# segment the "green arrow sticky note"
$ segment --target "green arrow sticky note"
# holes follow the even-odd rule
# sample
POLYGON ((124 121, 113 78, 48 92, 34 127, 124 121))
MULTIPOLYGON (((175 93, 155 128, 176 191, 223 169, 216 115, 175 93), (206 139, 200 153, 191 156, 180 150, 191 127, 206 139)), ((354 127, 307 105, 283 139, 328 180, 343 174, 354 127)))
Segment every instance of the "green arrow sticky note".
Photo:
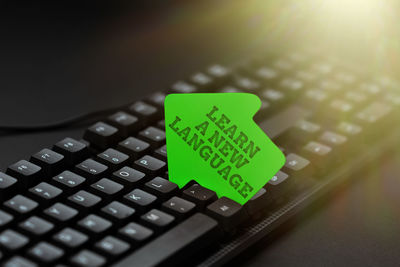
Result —
POLYGON ((219 197, 225 196, 241 204, 245 203, 263 186, 271 179, 284 164, 285 158, 281 151, 254 122, 253 117, 261 106, 261 101, 256 95, 244 93, 213 93, 209 94, 171 94, 166 97, 165 104, 165 118, 169 179, 182 187, 192 180, 196 180, 199 184, 216 192, 219 197))

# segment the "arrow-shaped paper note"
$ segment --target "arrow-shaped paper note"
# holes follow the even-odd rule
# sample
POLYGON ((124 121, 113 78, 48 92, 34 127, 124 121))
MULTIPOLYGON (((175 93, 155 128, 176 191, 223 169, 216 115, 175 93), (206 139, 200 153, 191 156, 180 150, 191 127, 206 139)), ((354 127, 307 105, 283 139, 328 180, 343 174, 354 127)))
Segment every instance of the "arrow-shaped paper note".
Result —
POLYGON ((165 117, 169 179, 180 187, 185 186, 190 180, 194 180, 201 185, 216 192, 219 197, 225 196, 241 204, 245 204, 262 187, 271 179, 284 164, 285 158, 280 149, 272 142, 258 125, 254 122, 253 117, 261 106, 261 101, 256 95, 244 93, 214 93, 212 94, 171 94, 166 97, 165 104, 165 117))

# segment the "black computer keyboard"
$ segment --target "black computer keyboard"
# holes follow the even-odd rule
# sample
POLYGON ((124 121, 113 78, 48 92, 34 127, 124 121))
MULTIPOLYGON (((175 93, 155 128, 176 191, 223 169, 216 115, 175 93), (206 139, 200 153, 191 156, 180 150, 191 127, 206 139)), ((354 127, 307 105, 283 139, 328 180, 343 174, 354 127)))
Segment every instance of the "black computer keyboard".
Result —
POLYGON ((221 265, 255 242, 274 230, 286 220, 337 185, 395 143, 399 130, 400 91, 397 83, 387 78, 374 75, 332 59, 319 57, 303 52, 254 59, 231 68, 215 65, 174 84, 165 92, 158 92, 119 111, 90 126, 85 132, 82 139, 65 138, 54 145, 51 149, 45 148, 29 158, 10 165, 5 173, 0 173, 0 193, 2 204, 0 211, 0 258, 5 266, 114 266, 194 265, 205 266, 221 265), (286 156, 286 165, 243 207, 226 197, 218 198, 216 193, 193 182, 181 188, 168 180, 167 161, 163 115, 163 104, 166 93, 177 93, 222 92, 226 93, 247 92, 259 95, 262 100, 262 107, 255 117, 255 121, 282 150, 286 156))

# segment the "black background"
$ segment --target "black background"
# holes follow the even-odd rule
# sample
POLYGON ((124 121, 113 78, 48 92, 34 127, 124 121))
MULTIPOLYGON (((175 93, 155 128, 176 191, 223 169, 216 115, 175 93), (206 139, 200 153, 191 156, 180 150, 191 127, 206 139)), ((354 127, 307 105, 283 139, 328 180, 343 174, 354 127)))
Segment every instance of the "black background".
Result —
MULTIPOLYGON (((236 10, 226 14, 207 26, 200 25, 191 17, 197 17, 206 24, 209 9, 226 9, 227 2, 195 4, 178 1, 168 4, 158 1, 139 1, 134 4, 122 1, 115 4, 81 2, 47 6, 42 3, 31 3, 27 6, 22 3, 2 3, 0 37, 0 125, 32 125, 52 122, 88 111, 121 105, 141 98, 151 92, 164 89, 170 84, 214 62, 229 62, 241 58, 253 50, 256 30, 250 29, 243 20, 230 20, 236 10), (201 13, 192 16, 194 10, 201 13)), ((356 176, 354 182, 333 194, 326 203, 312 209, 305 215, 294 219, 278 237, 263 239, 254 247, 236 259, 235 263, 250 266, 319 266, 356 265, 360 266, 397 265, 400 261, 399 245, 400 235, 400 158, 396 149, 356 176)), ((80 138, 84 127, 51 132, 27 134, 0 134, 0 169, 5 170, 8 165, 22 158, 28 159, 30 155, 44 147, 48 147, 66 136, 80 138)), ((290 31, 294 35, 304 34, 304 30, 300 27, 290 31)), ((291 42, 287 37, 275 41, 291 42)), ((315 39, 309 44, 315 45, 315 39)))

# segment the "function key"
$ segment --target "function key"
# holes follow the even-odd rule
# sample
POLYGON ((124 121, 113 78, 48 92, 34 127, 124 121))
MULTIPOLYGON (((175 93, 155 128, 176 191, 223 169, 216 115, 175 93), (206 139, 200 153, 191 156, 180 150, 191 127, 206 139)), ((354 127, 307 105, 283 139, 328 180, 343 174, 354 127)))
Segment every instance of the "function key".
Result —
POLYGON ((157 128, 153 127, 147 127, 147 128, 143 130, 139 133, 139 137, 146 141, 150 143, 153 148, 158 147, 164 143, 166 138, 165 132, 157 128))
POLYGON ((125 112, 120 111, 108 117, 107 121, 113 126, 117 128, 120 132, 121 136, 126 137, 132 134, 140 128, 139 125, 138 118, 125 112))
POLYGON ((129 160, 129 156, 123 153, 111 148, 110 148, 105 151, 97 155, 97 160, 102 163, 108 166, 110 170, 110 171, 114 171, 120 168, 125 165, 128 165, 129 160))
POLYGON ((222 197, 211 204, 207 206, 206 213, 212 217, 220 222, 222 227, 226 231, 230 231, 241 223, 246 219, 246 215, 245 211, 242 206, 238 203, 226 197, 222 197))
POLYGON ((145 175, 144 173, 129 167, 124 167, 119 170, 113 173, 113 179, 119 183, 123 184, 128 187, 131 186, 135 185, 145 180, 145 175))
POLYGON ((32 234, 36 236, 41 236, 48 233, 54 228, 54 224, 35 216, 33 216, 19 224, 19 227, 27 232, 27 233, 32 234))
POLYGON ((176 93, 195 93, 198 91, 197 87, 193 85, 183 81, 178 81, 171 86, 171 90, 176 93))
POLYGON ((119 134, 118 129, 110 125, 103 122, 99 122, 91 126, 86 130, 83 138, 86 140, 93 146, 100 149, 105 149, 113 145, 117 142, 119 138, 119 134))
POLYGON ((14 178, 2 172, 0 172, 0 201, 6 199, 7 199, 12 196, 17 192, 17 179, 14 178))
POLYGON ((7 225, 13 220, 13 216, 12 215, 1 210, 0 211, 0 228, 2 228, 7 225))
POLYGON ((43 172, 43 173, 46 177, 54 175, 62 170, 65 166, 64 156, 63 155, 53 151, 49 149, 43 149, 37 153, 32 156, 30 160, 33 163, 41 167, 43 172))
POLYGON ((83 143, 71 138, 65 138, 57 143, 53 146, 53 150, 60 154, 64 155, 66 162, 70 165, 75 164, 89 156, 89 151, 87 146, 83 143))
POLYGON ((108 168, 107 166, 96 161, 91 159, 88 159, 75 166, 75 171, 79 174, 89 179, 90 180, 94 180, 103 176, 107 174, 108 168))
POLYGON ((151 156, 147 155, 146 155, 141 158, 135 161, 134 163, 136 167, 146 173, 147 173, 151 175, 155 175, 160 174, 164 172, 166 168, 166 164, 165 162, 151 156))
POLYGON ((163 110, 164 108, 164 104, 166 96, 166 94, 162 92, 156 92, 152 94, 145 100, 152 104, 153 104, 157 106, 163 110))
POLYGON ((150 148, 150 144, 134 137, 128 137, 128 138, 124 140, 119 143, 117 149, 122 152, 128 155, 134 159, 140 158, 140 157, 144 155, 148 152, 150 148))
POLYGON ((30 249, 28 251, 28 255, 29 255, 39 261, 48 264, 55 261, 59 259, 64 255, 64 251, 61 249, 50 244, 46 242, 41 242, 36 245, 30 249))
POLYGON ((127 220, 127 219, 131 218, 135 211, 134 209, 123 204, 117 201, 114 201, 109 204, 101 209, 102 213, 113 220, 114 221, 116 221, 120 223, 127 220))
POLYGON ((37 183, 41 177, 41 167, 38 166, 25 160, 21 160, 16 163, 8 167, 7 171, 6 173, 18 179, 21 185, 23 185, 25 188, 33 185, 37 183))
POLYGON ((85 181, 86 179, 83 177, 72 172, 68 171, 65 171, 60 174, 54 177, 53 176, 52 182, 56 185, 64 190, 67 194, 72 192, 72 191, 77 189, 81 187, 85 181))
POLYGON ((141 216, 141 220, 147 225, 153 229, 157 231, 162 231, 164 230, 171 225, 175 218, 172 216, 168 214, 156 209, 153 209, 141 216))
POLYGON ((57 199, 62 193, 63 191, 60 189, 45 182, 43 182, 29 189, 30 195, 42 205, 46 205, 46 203, 50 204, 49 201, 53 201, 57 199))
POLYGON ((156 157, 164 161, 167 161, 167 154, 166 145, 163 145, 163 146, 155 150, 154 155, 156 157))
POLYGON ((195 210, 196 205, 193 203, 184 199, 177 197, 172 197, 172 198, 162 204, 162 209, 169 213, 170 213, 176 217, 180 220, 181 220, 194 212, 195 210))
POLYGON ((154 205, 157 199, 157 197, 142 190, 138 189, 135 189, 128 194, 124 196, 124 200, 128 205, 132 205, 135 209, 142 212, 147 209, 154 205))
POLYGON ((107 200, 108 199, 117 195, 121 192, 124 187, 120 184, 106 178, 102 178, 102 179, 98 181, 91 185, 91 188, 93 192, 107 200))
POLYGON ((79 247, 88 241, 88 236, 82 233, 71 228, 64 228, 64 229, 57 233, 53 236, 53 240, 57 242, 63 246, 69 248, 71 248, 75 249, 79 247))
POLYGON ((190 186, 190 187, 183 191, 182 197, 194 203, 195 203, 198 208, 198 209, 202 210, 204 207, 217 199, 217 196, 215 192, 199 185, 198 184, 194 184, 190 186))
POLYGON ((133 223, 133 222, 128 224, 124 227, 120 229, 118 233, 120 234, 120 236, 127 240, 127 241, 136 243, 136 244, 144 241, 153 235, 153 231, 147 228, 136 223, 133 223))
POLYGON ((127 243, 121 240, 111 236, 107 236, 95 244, 95 248, 100 251, 98 252, 105 253, 113 257, 119 256, 123 254, 129 250, 131 246, 127 243))
POLYGON ((159 116, 159 113, 157 108, 151 105, 141 101, 139 101, 129 106, 129 111, 131 112, 141 120, 141 126, 151 123, 156 120, 159 116))
POLYGON ((83 190, 80 190, 80 191, 69 197, 68 198, 71 204, 75 206, 79 209, 90 209, 94 207, 101 202, 101 198, 95 195, 83 190))
POLYGON ((79 266, 85 267, 88 266, 95 267, 99 267, 105 265, 106 261, 107 260, 103 257, 95 253, 88 250, 82 250, 82 251, 73 256, 70 260, 72 264, 79 266))
POLYGON ((86 217, 80 221, 78 223, 78 227, 79 226, 87 232, 91 234, 96 234, 103 233, 107 230, 112 226, 111 222, 93 214, 91 214, 86 217))
POLYGON ((151 193, 159 197, 163 200, 170 198, 170 197, 178 191, 178 187, 176 184, 169 181, 163 178, 159 177, 155 177, 155 178, 145 184, 145 189, 149 191, 151 193))
POLYGON ((66 222, 72 219, 78 214, 77 210, 70 207, 61 203, 56 203, 44 211, 44 214, 55 222, 58 223, 62 222, 66 222))
POLYGON ((4 230, 0 235, 0 246, 7 250, 14 252, 22 248, 28 244, 29 240, 28 238, 21 234, 12 230, 4 230))
POLYGON ((16 196, 9 200, 5 202, 4 201, 4 206, 8 207, 11 210, 16 214, 19 215, 24 215, 29 213, 38 207, 38 203, 28 198, 21 195, 16 195, 16 196))

